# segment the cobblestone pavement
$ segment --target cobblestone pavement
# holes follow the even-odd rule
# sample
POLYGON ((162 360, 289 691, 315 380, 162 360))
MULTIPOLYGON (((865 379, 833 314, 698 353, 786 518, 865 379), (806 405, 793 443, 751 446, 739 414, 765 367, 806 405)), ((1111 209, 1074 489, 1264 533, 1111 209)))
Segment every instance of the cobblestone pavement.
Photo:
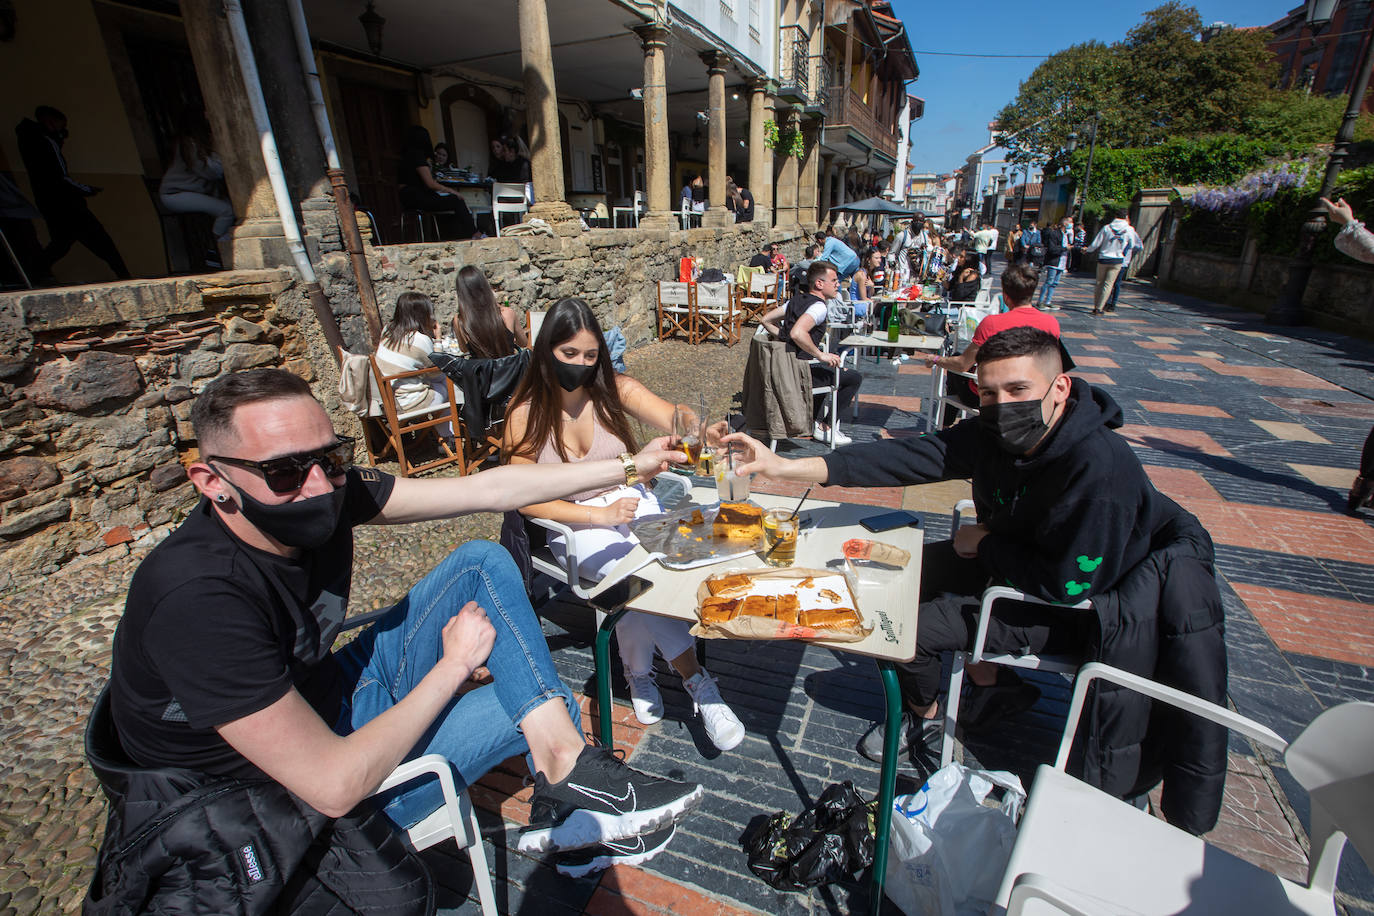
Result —
MULTIPOLYGON (((1268 328, 1256 316, 1129 283, 1118 317, 1089 317, 1090 279, 1078 275, 1061 284, 1059 317, 1083 377, 1109 391, 1125 409, 1128 435, 1157 486, 1199 516, 1214 536, 1228 619, 1231 699, 1237 708, 1290 738, 1323 707, 1349 699, 1374 699, 1374 618, 1374 523, 1339 514, 1374 412, 1374 346, 1326 332, 1268 328)), ((670 849, 645 866, 572 881, 513 851, 506 842, 528 815, 523 765, 513 760, 473 788, 504 913, 850 913, 867 907, 866 881, 796 895, 776 892, 748 873, 738 840, 752 817, 780 809, 797 811, 834 780, 852 779, 867 792, 876 789, 877 768, 855 757, 853 741, 882 705, 874 665, 803 644, 711 643, 707 663, 750 733, 739 749, 719 755, 706 739, 675 676, 663 676, 666 720, 645 730, 633 722, 617 674, 616 741, 638 766, 702 781, 711 793, 701 811, 684 823, 670 849)), ((108 671, 108 647, 130 574, 149 544, 111 562, 69 568, 53 578, 8 590, 0 615, 0 663, 9 688, 0 707, 5 793, 0 799, 0 915, 77 911, 103 827, 104 800, 80 757, 83 720, 108 671)), ((1235 740, 1222 819, 1207 839, 1255 863, 1295 878, 1305 874, 1307 800, 1277 757, 1235 740)), ((482 517, 403 528, 362 529, 354 587, 354 610, 383 606, 462 539, 495 536, 496 519, 482 517)), ((670 399, 707 391, 714 410, 723 410, 736 394, 748 348, 653 344, 630 354, 631 372, 670 399)), ((843 428, 857 439, 920 433, 920 401, 929 387, 924 368, 869 360, 854 423, 843 428)), ((1044 696, 1033 712, 970 750, 982 763, 1030 774, 1058 740, 1068 688, 1063 679, 1041 678, 1044 696)), ((561 674, 575 688, 590 693, 592 619, 585 609, 560 605, 548 610, 546 630, 561 674)), ((817 492, 819 496, 922 510, 930 537, 948 535, 948 509, 968 488, 955 482, 902 489, 817 492)), ((442 887, 445 912, 475 912, 466 858, 440 846, 427 854, 442 887)), ((1337 887, 1349 912, 1374 913, 1374 878, 1348 848, 1337 887)), ((819 446, 798 441, 780 446, 788 454, 813 454, 819 446)), ((914 789, 911 771, 904 771, 898 791, 914 789)))

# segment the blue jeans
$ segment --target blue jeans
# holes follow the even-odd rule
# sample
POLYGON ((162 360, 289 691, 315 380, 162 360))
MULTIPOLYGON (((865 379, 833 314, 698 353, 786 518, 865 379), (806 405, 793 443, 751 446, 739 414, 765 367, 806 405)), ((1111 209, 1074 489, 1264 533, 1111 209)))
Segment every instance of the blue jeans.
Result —
MULTIPOLYGON (((477 780, 501 761, 529 750, 518 724, 529 712, 555 697, 564 701, 575 727, 581 731, 578 703, 554 668, 542 630, 529 602, 519 570, 505 549, 489 541, 472 541, 457 547, 381 618, 335 655, 347 683, 354 685, 334 730, 346 735, 395 705, 432 669, 442 655, 442 628, 470 600, 484 608, 497 634, 487 664, 494 681, 453 698, 405 758, 437 752, 451 762, 459 790, 477 780)), ((399 826, 408 827, 428 816, 443 803, 437 779, 420 780, 383 795, 386 814, 399 826)))
POLYGON ((1044 284, 1041 288, 1037 305, 1051 305, 1054 292, 1064 271, 1056 267, 1047 266, 1044 284))

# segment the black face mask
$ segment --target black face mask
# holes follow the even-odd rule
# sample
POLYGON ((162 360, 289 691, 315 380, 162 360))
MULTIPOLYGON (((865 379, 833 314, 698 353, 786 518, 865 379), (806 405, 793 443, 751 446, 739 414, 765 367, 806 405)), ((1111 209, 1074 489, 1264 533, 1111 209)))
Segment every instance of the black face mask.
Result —
POLYGON ((556 377, 561 387, 569 393, 582 387, 590 381, 598 369, 598 363, 584 365, 568 363, 555 358, 554 363, 556 377))
POLYGON ((991 433, 1003 450, 1014 455, 1024 455, 1039 442, 1049 428, 1043 416, 1043 401, 1053 390, 1053 383, 1046 395, 1036 400, 1001 403, 980 406, 978 419, 981 426, 991 433))
POLYGON ((245 518, 266 535, 286 546, 307 549, 319 548, 328 542, 338 528, 343 511, 345 491, 342 486, 333 489, 330 493, 277 505, 269 505, 256 500, 241 489, 237 490, 240 509, 245 518))

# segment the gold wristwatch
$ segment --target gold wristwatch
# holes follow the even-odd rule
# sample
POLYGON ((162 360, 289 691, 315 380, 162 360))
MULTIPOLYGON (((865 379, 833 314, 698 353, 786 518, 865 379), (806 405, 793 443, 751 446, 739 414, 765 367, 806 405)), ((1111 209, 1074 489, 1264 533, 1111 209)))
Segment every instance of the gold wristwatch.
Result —
POLYGON ((619 457, 624 467, 627 487, 632 487, 641 479, 633 457, 629 452, 624 452, 619 457))

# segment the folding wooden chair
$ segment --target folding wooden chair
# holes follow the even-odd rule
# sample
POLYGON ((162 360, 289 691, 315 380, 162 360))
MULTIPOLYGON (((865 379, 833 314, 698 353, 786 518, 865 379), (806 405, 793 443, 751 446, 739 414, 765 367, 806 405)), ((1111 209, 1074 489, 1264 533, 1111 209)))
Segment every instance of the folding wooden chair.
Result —
POLYGON ((659 281, 657 296, 657 336, 660 341, 680 332, 690 343, 695 342, 696 332, 696 321, 691 284, 675 281, 659 281))
POLYGON ((455 440, 462 434, 457 395, 452 382, 438 368, 430 367, 389 375, 384 374, 373 354, 369 361, 382 411, 384 441, 376 453, 369 442, 369 454, 374 463, 394 453, 399 464, 401 476, 406 476, 456 462, 461 472, 466 472, 465 457, 462 448, 450 446, 438 432, 438 428, 447 423, 455 440), (447 397, 444 402, 407 410, 399 406, 391 383, 395 381, 435 375, 445 380, 447 397), (426 430, 437 440, 441 453, 440 457, 418 464, 411 461, 406 452, 406 436, 426 430))
POLYGON ((695 324, 695 343, 699 343, 718 335, 728 347, 738 341, 740 336, 740 316, 736 306, 735 295, 732 285, 728 280, 712 283, 700 282, 696 283, 694 308, 695 324))
POLYGON ((781 272, 776 273, 764 272, 751 275, 747 291, 739 300, 741 323, 756 321, 779 304, 779 291, 785 287, 781 272))

